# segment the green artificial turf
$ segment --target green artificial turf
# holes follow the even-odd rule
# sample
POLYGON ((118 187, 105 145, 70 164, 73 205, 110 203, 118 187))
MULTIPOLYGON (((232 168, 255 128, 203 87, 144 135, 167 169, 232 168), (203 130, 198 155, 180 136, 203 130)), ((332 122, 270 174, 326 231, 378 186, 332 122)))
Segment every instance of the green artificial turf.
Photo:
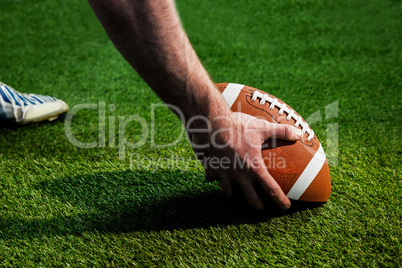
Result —
MULTIPOLYGON (((71 143, 67 137, 63 121, 20 127, 0 128, 0 266, 179 266, 360 267, 398 267, 401 262, 401 186, 402 38, 401 1, 377 0, 292 0, 278 1, 178 0, 177 4, 186 30, 199 56, 215 81, 241 83, 268 91, 285 101, 308 120, 331 158, 332 195, 328 203, 320 207, 293 210, 284 214, 275 208, 264 214, 255 213, 240 200, 227 200, 221 196, 218 183, 205 183, 202 167, 194 158, 190 147, 182 133, 179 120, 165 108, 157 107, 152 114, 152 105, 162 103, 116 51, 85 1, 23 0, 2 0, 0 6, 0 80, 20 91, 51 95, 64 100, 73 108, 81 104, 92 104, 95 109, 78 110, 72 120, 71 133, 80 142, 96 142, 96 148, 79 148, 71 143), (140 115, 149 128, 148 137, 142 147, 124 149, 125 155, 119 155, 121 137, 118 120, 140 115), (105 121, 99 132, 99 115, 104 106, 105 121), (177 141, 175 146, 159 147, 177 141), (152 117, 155 133, 151 136, 152 117), (338 147, 330 137, 337 137, 338 147)), ((126 126, 126 140, 133 144, 140 141, 144 134, 139 123, 134 121, 126 126)))

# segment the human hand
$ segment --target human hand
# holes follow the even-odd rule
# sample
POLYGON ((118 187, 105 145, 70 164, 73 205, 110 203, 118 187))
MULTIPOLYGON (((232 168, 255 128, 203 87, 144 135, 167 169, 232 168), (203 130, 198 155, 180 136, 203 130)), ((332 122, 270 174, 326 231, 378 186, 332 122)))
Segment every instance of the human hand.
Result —
POLYGON ((221 189, 223 194, 227 196, 232 196, 234 183, 237 183, 242 191, 246 200, 250 205, 259 210, 266 209, 256 191, 254 187, 253 182, 259 183, 268 195, 275 201, 277 205, 283 209, 287 209, 291 206, 289 200, 275 180, 269 173, 265 165, 261 153, 262 145, 268 138, 275 138, 293 141, 299 140, 302 135, 300 130, 289 125, 276 124, 242 113, 237 113, 233 112, 228 116, 217 117, 212 120, 205 120, 206 128, 202 129, 188 129, 192 137, 192 144, 195 154, 202 163, 204 167, 207 178, 219 178, 221 183, 221 189))

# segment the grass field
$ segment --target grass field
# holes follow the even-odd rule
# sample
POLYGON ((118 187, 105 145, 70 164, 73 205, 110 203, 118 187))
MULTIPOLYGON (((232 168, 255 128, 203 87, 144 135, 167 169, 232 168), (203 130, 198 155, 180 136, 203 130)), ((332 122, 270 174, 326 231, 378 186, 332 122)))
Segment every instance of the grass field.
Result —
MULTIPOLYGON (((192 151, 184 136, 173 146, 158 148, 177 140, 181 132, 180 122, 166 108, 158 107, 152 112, 152 105, 162 103, 116 51, 85 1, 23 0, 0 0, 0 80, 21 91, 51 95, 64 100, 73 108, 81 104, 91 104, 94 109, 86 108, 77 111, 72 121, 71 134, 82 143, 95 142, 95 148, 80 148, 69 142, 63 121, 16 128, 12 127, 0 128, 0 266, 178 266, 361 267, 398 267, 402 263, 401 220, 402 44, 401 1, 377 0, 292 0, 276 1, 178 0, 177 5, 187 32, 199 56, 215 81, 241 83, 268 91, 284 100, 306 118, 318 118, 312 127, 326 149, 330 141, 329 127, 338 126, 338 146, 337 165, 331 165, 332 193, 329 202, 320 207, 281 213, 275 209, 263 215, 253 212, 239 200, 227 200, 221 196, 218 183, 205 183, 202 166, 194 160, 192 151), (149 136, 140 148, 126 148, 124 156, 119 155, 120 142, 119 119, 137 115, 143 118, 150 130, 153 113, 155 136, 149 136), (329 119, 324 107, 336 103, 339 112, 329 119), (99 132, 99 120, 105 110, 105 123, 99 132)), ((127 142, 134 143, 140 141, 143 133, 140 124, 133 122, 126 127, 127 142)))

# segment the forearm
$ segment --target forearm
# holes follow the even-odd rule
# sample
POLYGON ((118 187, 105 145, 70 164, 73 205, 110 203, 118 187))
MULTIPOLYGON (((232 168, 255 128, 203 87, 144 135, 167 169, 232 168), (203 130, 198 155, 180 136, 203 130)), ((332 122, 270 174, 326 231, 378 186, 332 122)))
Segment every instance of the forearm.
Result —
POLYGON ((186 35, 177 16, 173 0, 88 0, 113 43, 125 58, 164 102, 177 106, 184 115, 186 120, 196 115, 203 115, 210 119, 216 116, 229 114, 229 109, 225 104, 199 60, 186 35))
MULTIPOLYGON (((228 107, 198 59, 179 21, 174 4, 174 0, 88 0, 110 38, 121 53, 156 93, 167 103, 175 105, 185 117, 186 123, 194 116, 203 116, 209 121, 208 132, 192 130, 192 144, 197 156, 203 161, 207 177, 216 177, 221 179, 221 186, 224 193, 230 196, 232 191, 232 186, 236 181, 242 190, 248 202, 259 210, 265 208, 253 186, 253 181, 260 183, 268 194, 283 208, 289 208, 290 202, 278 185, 266 169, 261 153, 261 144, 266 140, 273 137, 281 137, 290 140, 296 140, 295 130, 290 130, 288 125, 274 125, 266 121, 241 113, 231 113, 228 107), (207 159, 226 159, 233 164, 240 159, 245 163, 244 168, 235 166, 229 168, 209 166, 207 159)), ((205 128, 205 121, 199 120, 189 126, 193 128, 205 128)))

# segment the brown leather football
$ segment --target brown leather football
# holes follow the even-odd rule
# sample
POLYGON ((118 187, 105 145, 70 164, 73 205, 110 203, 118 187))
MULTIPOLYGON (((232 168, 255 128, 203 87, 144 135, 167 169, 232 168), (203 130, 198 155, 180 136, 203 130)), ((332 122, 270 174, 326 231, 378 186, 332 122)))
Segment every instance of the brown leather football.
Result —
POLYGON ((289 199, 312 202, 326 202, 330 196, 331 188, 331 184, 329 168, 324 151, 318 139, 310 127, 298 113, 281 100, 263 91, 248 86, 231 83, 219 83, 215 85, 220 91, 232 111, 245 113, 256 117, 261 118, 273 123, 288 124, 297 127, 302 130, 303 136, 301 140, 294 142, 273 139, 266 142, 267 146, 262 151, 262 156, 269 172, 280 186, 289 199))

